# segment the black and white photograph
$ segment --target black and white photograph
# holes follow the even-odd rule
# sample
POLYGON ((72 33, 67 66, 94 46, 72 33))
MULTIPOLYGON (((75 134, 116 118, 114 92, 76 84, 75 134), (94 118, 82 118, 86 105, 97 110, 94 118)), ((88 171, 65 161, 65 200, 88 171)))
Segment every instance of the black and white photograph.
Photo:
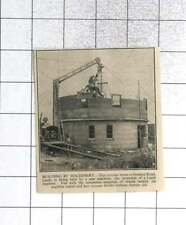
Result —
POLYGON ((159 100, 157 100, 156 87, 157 81, 155 60, 156 62, 156 48, 144 48, 138 49, 132 48, 130 49, 113 49, 61 50, 43 50, 35 52, 35 64, 37 87, 38 124, 39 160, 39 172, 47 172, 118 171, 122 171, 157 170, 157 153, 158 149, 157 138, 157 108, 159 108, 159 100))
POLYGON ((37 64, 39 104, 40 151, 40 167, 41 171, 95 170, 127 169, 156 169, 156 126, 155 109, 156 105, 155 92, 154 59, 154 48, 148 50, 138 49, 93 50, 41 51, 37 54, 37 64))

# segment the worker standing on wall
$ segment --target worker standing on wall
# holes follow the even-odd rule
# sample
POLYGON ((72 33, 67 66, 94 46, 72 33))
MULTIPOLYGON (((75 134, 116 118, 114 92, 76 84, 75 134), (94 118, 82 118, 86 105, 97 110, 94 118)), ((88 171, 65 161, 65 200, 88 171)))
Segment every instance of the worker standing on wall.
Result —
POLYGON ((90 92, 97 95, 98 93, 99 96, 103 96, 103 95, 100 91, 99 87, 97 87, 96 81, 97 83, 98 74, 94 75, 92 75, 89 79, 88 84, 88 88, 90 92))

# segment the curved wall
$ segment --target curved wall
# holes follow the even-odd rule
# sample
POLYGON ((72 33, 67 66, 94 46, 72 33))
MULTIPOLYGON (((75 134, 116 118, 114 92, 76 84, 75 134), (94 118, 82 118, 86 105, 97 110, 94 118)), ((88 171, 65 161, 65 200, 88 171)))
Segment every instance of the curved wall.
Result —
POLYGON ((60 120, 75 119, 95 119, 102 120, 100 119, 107 120, 142 120, 147 121, 147 104, 146 99, 144 99, 140 101, 133 99, 121 99, 121 106, 112 106, 112 99, 110 98, 105 98, 97 97, 87 98, 88 103, 87 101, 88 106, 83 105, 79 96, 75 95, 73 96, 69 96, 61 97, 59 100, 59 116, 60 120))

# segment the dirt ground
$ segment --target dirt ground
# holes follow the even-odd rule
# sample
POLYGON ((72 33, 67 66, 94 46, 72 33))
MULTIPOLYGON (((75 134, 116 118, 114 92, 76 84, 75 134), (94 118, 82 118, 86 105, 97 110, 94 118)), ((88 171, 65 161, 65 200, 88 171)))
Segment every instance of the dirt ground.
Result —
POLYGON ((148 154, 143 154, 142 152, 138 151, 136 152, 126 152, 122 154, 118 157, 110 156, 106 156, 102 159, 101 160, 88 158, 86 157, 77 156, 73 154, 69 155, 64 154, 60 154, 53 156, 52 155, 41 152, 40 155, 40 167, 43 172, 65 171, 90 170, 94 170, 115 169, 119 169, 140 168, 154 168, 155 166, 155 160, 154 153, 150 151, 148 154))

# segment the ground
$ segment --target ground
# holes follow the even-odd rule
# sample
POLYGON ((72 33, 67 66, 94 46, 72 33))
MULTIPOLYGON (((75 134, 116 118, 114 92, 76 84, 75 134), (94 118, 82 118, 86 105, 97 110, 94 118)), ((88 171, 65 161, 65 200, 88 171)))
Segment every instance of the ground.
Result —
POLYGON ((48 171, 55 172, 61 171, 92 170, 120 169, 139 168, 155 168, 155 155, 152 149, 141 150, 140 148, 135 150, 122 152, 115 154, 120 156, 110 155, 105 155, 104 153, 100 153, 98 157, 102 159, 94 159, 82 156, 79 156, 75 154, 67 154, 62 152, 53 154, 53 152, 46 151, 40 153, 40 165, 41 171, 50 172, 48 171))

